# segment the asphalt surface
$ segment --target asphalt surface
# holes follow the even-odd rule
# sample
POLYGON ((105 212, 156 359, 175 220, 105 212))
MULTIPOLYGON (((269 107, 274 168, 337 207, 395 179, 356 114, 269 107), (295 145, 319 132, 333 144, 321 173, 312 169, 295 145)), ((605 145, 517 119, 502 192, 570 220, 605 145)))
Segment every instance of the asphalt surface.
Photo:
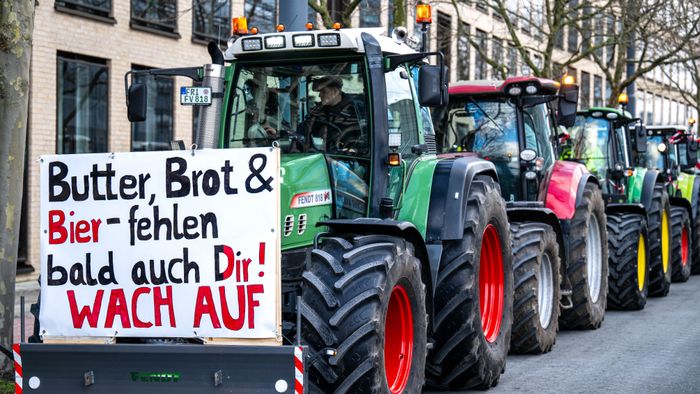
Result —
POLYGON ((700 276, 692 276, 688 283, 674 283, 668 296, 664 298, 650 298, 644 310, 632 312, 608 311, 601 329, 590 331, 560 331, 556 344, 551 352, 543 355, 508 356, 506 372, 502 375, 498 386, 488 391, 489 394, 514 392, 535 393, 700 393, 700 276))

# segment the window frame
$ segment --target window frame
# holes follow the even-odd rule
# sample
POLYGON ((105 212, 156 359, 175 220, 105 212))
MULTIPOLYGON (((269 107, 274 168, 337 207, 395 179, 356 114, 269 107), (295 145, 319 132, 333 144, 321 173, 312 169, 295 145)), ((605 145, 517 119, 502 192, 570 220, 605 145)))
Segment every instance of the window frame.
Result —
POLYGON ((60 12, 78 16, 109 24, 116 24, 117 22, 114 16, 114 2, 111 0, 107 0, 109 3, 109 9, 102 9, 90 5, 84 4, 79 0, 54 0, 54 9, 58 12, 60 12))
POLYGON ((63 148, 59 149, 59 140, 58 135, 61 130, 61 126, 62 120, 59 113, 59 100, 62 100, 61 87, 58 80, 60 76, 62 76, 60 64, 61 59, 76 63, 80 63, 93 66, 97 65, 102 66, 106 69, 106 85, 107 93, 105 109, 106 128, 105 131, 105 148, 104 152, 97 151, 88 153, 105 153, 110 151, 110 89, 110 64, 109 60, 75 53, 58 51, 56 55, 56 106, 55 137, 54 152, 57 154, 72 154, 80 152, 63 152, 63 148))
MULTIPOLYGON (((172 82, 172 87, 171 91, 172 95, 171 106, 171 112, 172 124, 170 128, 170 141, 167 141, 168 145, 175 140, 175 123, 176 112, 175 110, 176 106, 175 102, 176 98, 176 92, 177 86, 175 77, 160 76, 158 77, 145 77, 148 78, 152 78, 155 83, 157 83, 158 79, 164 79, 169 78, 172 82)), ((143 122, 132 122, 130 125, 130 141, 129 148, 130 152, 150 152, 155 150, 144 150, 134 151, 134 129, 138 124, 143 122)), ((139 64, 132 63, 130 70, 135 71, 152 69, 155 67, 146 66, 139 64)), ((147 113, 149 104, 147 100, 147 113)))
POLYGON ((134 11, 134 2, 138 2, 140 0, 130 0, 130 14, 129 25, 131 29, 143 31, 160 35, 167 37, 178 39, 182 37, 179 33, 179 28, 177 14, 178 16, 178 0, 171 0, 174 5, 174 23, 172 27, 167 24, 149 20, 135 16, 134 11))
MULTIPOLYGON (((192 42, 203 44, 207 44, 212 40, 216 41, 221 45, 225 45, 231 33, 231 23, 230 23, 233 11, 233 0, 225 0, 225 2, 228 2, 228 16, 225 23, 228 28, 228 31, 222 31, 222 36, 218 37, 214 31, 214 35, 209 35, 201 32, 197 32, 195 28, 196 19, 195 16, 195 3, 199 3, 201 0, 192 0, 193 7, 192 14, 192 22, 191 31, 192 42)), ((218 0, 218 2, 222 0, 218 0)))

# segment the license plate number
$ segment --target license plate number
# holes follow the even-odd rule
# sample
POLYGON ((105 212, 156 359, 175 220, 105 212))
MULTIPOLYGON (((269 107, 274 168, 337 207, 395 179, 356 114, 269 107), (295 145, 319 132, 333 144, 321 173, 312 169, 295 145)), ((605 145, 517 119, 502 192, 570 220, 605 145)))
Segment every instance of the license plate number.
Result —
POLYGON ((211 105, 211 87, 181 87, 180 92, 180 101, 181 105, 211 105))

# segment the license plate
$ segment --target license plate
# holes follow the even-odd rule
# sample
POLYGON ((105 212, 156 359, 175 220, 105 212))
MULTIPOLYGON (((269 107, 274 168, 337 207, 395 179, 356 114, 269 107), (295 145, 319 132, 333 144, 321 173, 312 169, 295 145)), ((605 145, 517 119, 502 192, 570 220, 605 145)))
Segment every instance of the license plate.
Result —
POLYGON ((180 92, 180 101, 181 105, 211 105, 211 87, 181 87, 180 92))

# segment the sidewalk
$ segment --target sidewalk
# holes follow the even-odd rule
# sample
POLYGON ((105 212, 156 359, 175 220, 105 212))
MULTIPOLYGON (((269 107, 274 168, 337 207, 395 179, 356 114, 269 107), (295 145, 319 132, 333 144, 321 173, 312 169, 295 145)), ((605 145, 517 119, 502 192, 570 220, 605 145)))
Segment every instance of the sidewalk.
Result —
POLYGON ((37 280, 17 282, 15 288, 15 306, 14 311, 15 315, 14 324, 14 342, 16 343, 20 341, 21 337, 21 317, 20 312, 21 296, 24 296, 25 308, 25 340, 26 342, 33 331, 34 319, 30 312, 30 308, 31 304, 36 303, 39 292, 39 284, 37 280))

